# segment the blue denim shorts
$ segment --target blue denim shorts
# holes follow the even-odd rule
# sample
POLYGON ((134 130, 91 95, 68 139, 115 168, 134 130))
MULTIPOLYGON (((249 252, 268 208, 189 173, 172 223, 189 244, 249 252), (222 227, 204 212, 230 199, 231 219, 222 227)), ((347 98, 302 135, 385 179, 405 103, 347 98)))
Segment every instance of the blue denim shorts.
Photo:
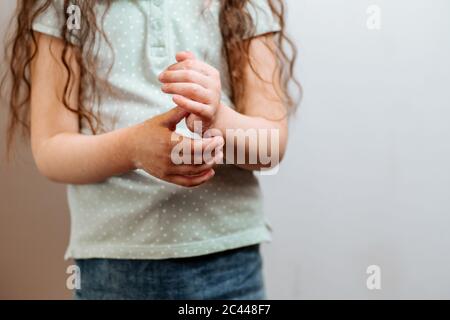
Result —
POLYGON ((125 260, 103 259, 85 259, 76 261, 81 273, 81 289, 75 292, 75 298, 79 300, 181 300, 265 300, 265 292, 262 271, 262 260, 259 245, 248 247, 197 257, 161 260, 125 260))

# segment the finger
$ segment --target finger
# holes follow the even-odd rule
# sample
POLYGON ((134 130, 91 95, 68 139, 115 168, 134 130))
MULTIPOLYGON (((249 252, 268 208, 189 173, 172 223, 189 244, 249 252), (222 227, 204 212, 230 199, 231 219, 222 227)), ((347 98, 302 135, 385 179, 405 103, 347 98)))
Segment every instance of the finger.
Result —
POLYGON ((215 171, 211 168, 210 170, 200 176, 190 177, 179 175, 175 175, 169 176, 169 181, 178 185, 191 188, 191 187, 195 187, 199 186, 203 184, 209 180, 215 175, 215 171))
POLYGON ((222 136, 220 136, 213 138, 213 142, 207 145, 203 148, 202 158, 203 162, 208 164, 210 163, 221 164, 224 156, 223 152, 223 148, 225 144, 225 142, 222 136))
POLYGON ((216 136, 211 138, 197 139, 192 139, 187 137, 174 134, 175 138, 172 139, 172 148, 179 146, 178 149, 184 152, 188 152, 192 155, 202 155, 204 151, 208 148, 215 148, 222 147, 225 143, 223 136, 216 136))
MULTIPOLYGON (((198 165, 181 165, 175 166, 169 170, 169 173, 173 175, 192 176, 196 176, 201 175, 210 170, 217 164, 216 162, 211 162, 213 163, 198 165)), ((219 163, 220 159, 217 159, 219 163)))
POLYGON ((174 95, 172 99, 175 104, 188 112, 196 115, 200 117, 201 118, 211 120, 213 119, 214 115, 213 107, 210 106, 202 103, 197 102, 179 95, 174 95))
POLYGON ((198 102, 207 104, 212 103, 212 94, 210 90, 206 89, 199 84, 191 83, 167 83, 162 86, 161 90, 165 93, 168 94, 180 95, 189 98, 198 102))
POLYGON ((224 140, 222 136, 209 139, 195 140, 193 145, 191 145, 191 158, 193 158, 193 164, 202 164, 206 163, 207 164, 212 163, 216 160, 213 155, 217 149, 217 151, 222 151, 224 144, 224 140))
POLYGON ((194 70, 176 70, 174 71, 166 71, 160 74, 159 79, 163 84, 168 83, 195 83, 200 85, 205 88, 210 88, 211 84, 213 83, 210 78, 199 72, 194 70))
POLYGON ((225 145, 225 141, 223 137, 221 136, 217 136, 213 138, 203 139, 202 138, 203 143, 203 147, 202 151, 204 152, 209 149, 221 149, 225 145))
POLYGON ((202 165, 206 164, 209 165, 215 163, 215 161, 221 159, 214 159, 211 157, 212 151, 210 150, 222 150, 224 143, 224 138, 220 136, 215 138, 203 139, 196 139, 196 140, 185 137, 181 137, 181 139, 173 139, 172 142, 173 145, 172 150, 175 150, 176 161, 172 160, 172 164, 179 165, 202 165))
POLYGON ((224 164, 224 152, 222 151, 220 152, 214 157, 214 161, 216 165, 220 165, 224 164))
POLYGON ((224 146, 225 142, 223 137, 221 136, 217 136, 213 138, 212 138, 193 140, 194 144, 191 144, 191 154, 196 155, 204 155, 207 150, 218 149, 222 148, 224 146))
POLYGON ((170 71, 181 70, 195 70, 207 76, 214 76, 218 75, 218 71, 211 66, 201 61, 197 60, 188 59, 174 64, 168 67, 166 70, 170 71))
POLYGON ((196 140, 185 137, 183 137, 181 141, 178 141, 176 149, 180 151, 177 155, 181 162, 174 162, 175 164, 180 165, 201 165, 205 164, 203 157, 203 151, 209 143, 206 142, 201 139, 196 139, 196 140))
POLYGON ((176 107, 172 109, 165 113, 160 116, 164 124, 165 125, 170 128, 177 127, 175 126, 188 115, 188 112, 184 109, 180 107, 176 107))
MULTIPOLYGON (((210 128, 204 133, 203 138, 205 139, 209 138, 213 138, 217 136, 222 137, 223 137, 223 134, 221 130, 217 128, 210 128)), ((190 118, 193 117, 197 117, 197 116, 190 114, 192 115, 189 115, 186 121, 190 121, 190 118)), ((194 120, 195 122, 195 119, 194 120)))
POLYGON ((224 146, 223 142, 218 144, 209 144, 203 151, 203 161, 206 163, 212 163, 221 164, 224 156, 224 152, 223 151, 224 146))
POLYGON ((215 165, 223 164, 224 156, 223 148, 215 148, 217 149, 213 149, 210 151, 205 152, 203 156, 204 162, 210 164, 208 163, 213 163, 215 167, 215 165))
POLYGON ((176 54, 176 58, 177 62, 181 62, 188 59, 196 59, 195 55, 192 52, 188 51, 181 51, 176 54))

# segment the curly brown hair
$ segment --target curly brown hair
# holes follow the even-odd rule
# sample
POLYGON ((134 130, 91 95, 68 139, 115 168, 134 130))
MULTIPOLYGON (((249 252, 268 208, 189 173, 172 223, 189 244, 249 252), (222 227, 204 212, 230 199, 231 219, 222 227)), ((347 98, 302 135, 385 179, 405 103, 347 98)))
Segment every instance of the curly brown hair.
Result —
MULTIPOLYGON (((64 106, 72 112, 78 114, 80 126, 83 120, 87 123, 94 134, 101 130, 101 122, 98 108, 94 113, 92 106, 100 102, 99 87, 107 88, 107 75, 100 75, 96 72, 99 63, 98 54, 94 49, 95 41, 100 34, 112 50, 111 44, 102 28, 103 19, 114 0, 93 1, 89 0, 64 0, 64 8, 74 4, 78 6, 83 13, 83 22, 80 30, 75 32, 64 25, 61 29, 61 35, 64 42, 64 49, 60 58, 66 70, 68 77, 65 85, 64 106), (78 47, 73 51, 80 66, 81 76, 79 95, 79 104, 76 110, 70 107, 68 101, 72 87, 74 73, 69 64, 70 57, 67 53, 75 38, 78 47), (95 8, 97 4, 105 5, 106 11, 99 20, 95 8)), ((25 0, 19 0, 11 26, 10 38, 6 43, 5 56, 8 68, 2 78, 0 88, 9 110, 9 124, 7 130, 7 148, 10 149, 16 132, 20 127, 27 138, 30 134, 30 92, 31 88, 30 71, 30 65, 36 54, 37 42, 36 34, 32 30, 32 25, 36 18, 54 4, 54 0, 31 1, 25 0)), ((257 75, 249 55, 249 41, 244 40, 252 37, 255 32, 255 24, 249 10, 252 0, 220 0, 220 26, 224 45, 223 53, 228 63, 229 74, 232 86, 232 100, 239 112, 240 101, 243 97, 245 78, 244 68, 248 63, 257 75)), ((277 69, 272 76, 277 77, 279 95, 288 110, 294 110, 298 100, 293 98, 288 86, 291 82, 295 84, 297 88, 302 89, 294 75, 294 67, 297 51, 291 40, 287 37, 285 29, 285 5, 283 0, 267 0, 273 14, 282 29, 275 34, 276 48, 270 48, 277 59, 277 69)))

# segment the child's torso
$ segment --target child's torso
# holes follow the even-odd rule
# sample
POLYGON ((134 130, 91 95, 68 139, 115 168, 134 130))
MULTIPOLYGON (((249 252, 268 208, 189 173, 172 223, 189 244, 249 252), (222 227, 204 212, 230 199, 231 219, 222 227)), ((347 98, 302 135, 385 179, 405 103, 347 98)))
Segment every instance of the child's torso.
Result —
MULTIPOLYGON (((262 212, 260 191, 257 179, 252 173, 233 166, 225 166, 217 169, 217 174, 210 182, 196 189, 187 189, 165 183, 139 170, 93 185, 69 186, 68 195, 72 220, 70 245, 67 252, 67 257, 82 259, 87 258, 156 259, 201 255, 258 243, 269 239, 270 235, 262 212)), ((97 42, 101 67, 98 71, 102 73, 113 64, 107 81, 115 93, 111 96, 107 91, 101 92, 100 112, 102 123, 107 131, 136 124, 169 110, 174 107, 171 97, 161 92, 158 75, 175 61, 175 54, 179 51, 192 51, 197 57, 219 70, 222 75, 223 101, 231 107, 228 72, 222 49, 222 39, 219 24, 220 0, 157 0, 135 1, 115 0, 101 23, 102 6, 99 7, 99 20, 113 49, 104 41, 97 42)), ((61 22, 55 12, 45 12, 33 25, 34 30, 59 37, 61 22)), ((255 31, 260 34, 277 30, 278 26, 270 18, 265 0, 254 0, 259 4, 264 4, 255 31)), ((88 126, 82 126, 83 133, 90 134, 88 126)), ((184 124, 179 130, 187 130, 184 124)), ((60 5, 65 1, 56 0, 60 5)))

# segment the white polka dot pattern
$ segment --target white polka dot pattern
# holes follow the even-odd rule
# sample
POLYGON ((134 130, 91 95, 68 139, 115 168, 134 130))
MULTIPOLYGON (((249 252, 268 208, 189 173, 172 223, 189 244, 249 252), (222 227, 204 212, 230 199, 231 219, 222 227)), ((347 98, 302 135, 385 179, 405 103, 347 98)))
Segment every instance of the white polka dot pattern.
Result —
MULTIPOLYGON (((67 187, 72 220, 70 244, 66 254, 66 258, 96 258, 159 259, 202 255, 258 243, 270 240, 270 229, 263 216, 258 182, 253 173, 230 166, 221 166, 213 180, 198 188, 188 189, 165 183, 139 170, 117 177, 113 177, 100 184, 67 187)), ((222 54, 222 41, 218 23, 219 13, 219 0, 212 0, 207 7, 204 0, 150 0, 146 1, 114 1, 105 19, 104 29, 115 51, 111 53, 106 43, 99 42, 101 65, 107 68, 114 61, 113 68, 108 81, 116 94, 112 96, 102 95, 101 111, 102 121, 107 130, 130 126, 167 111, 173 107, 170 97, 162 93, 157 77, 166 67, 175 62, 175 54, 179 51, 190 50, 198 57, 221 71, 223 84, 223 101, 230 105, 227 69, 222 54)), ((57 0, 54 5, 39 17, 33 25, 34 30, 55 36, 59 36, 63 20, 58 12, 63 12, 62 0, 57 0)), ((255 16, 257 34, 278 30, 278 25, 273 21, 266 0, 254 0, 256 10, 252 11, 255 16)), ((177 129, 181 132, 188 130, 184 125, 177 129)), ((83 125, 83 133, 90 134, 87 127, 83 125)))

